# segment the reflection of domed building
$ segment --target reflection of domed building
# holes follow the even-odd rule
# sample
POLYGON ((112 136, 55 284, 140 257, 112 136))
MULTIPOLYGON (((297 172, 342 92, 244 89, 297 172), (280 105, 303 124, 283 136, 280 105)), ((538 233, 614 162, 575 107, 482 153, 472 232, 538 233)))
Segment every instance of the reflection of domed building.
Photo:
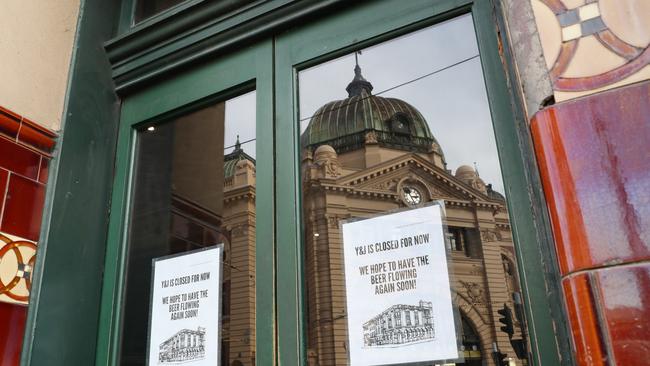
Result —
MULTIPOLYGON (((320 365, 347 365, 346 309, 341 236, 338 222, 353 217, 370 217, 384 212, 440 199, 445 201, 449 244, 451 250, 454 297, 461 310, 466 364, 493 364, 492 354, 493 342, 509 357, 516 357, 508 335, 500 330, 498 310, 505 304, 514 310, 513 293, 519 291, 514 272, 514 251, 505 201, 503 196, 484 183, 472 167, 464 165, 457 168, 454 175, 448 169, 442 149, 432 134, 426 121, 419 111, 405 101, 371 95, 372 84, 363 78, 357 64, 354 78, 347 88, 348 98, 327 103, 316 112, 301 137, 303 149, 302 167, 305 234, 305 259, 308 305, 308 342, 310 363, 320 365)), ((515 316, 514 340, 522 338, 521 328, 515 316)))
POLYGON ((225 242, 224 258, 222 314, 222 346, 221 357, 224 365, 255 365, 255 221, 255 177, 255 159, 245 153, 237 139, 234 150, 224 157, 223 225, 231 240, 225 242))
POLYGON ((316 112, 301 137, 302 146, 313 148, 323 145, 329 145, 339 154, 363 149, 375 151, 371 147, 383 147, 382 156, 371 153, 367 155, 363 166, 370 166, 385 160, 384 156, 393 157, 400 155, 405 151, 427 154, 432 163, 443 169, 445 165, 444 156, 426 121, 419 111, 409 104, 399 99, 379 97, 371 94, 373 86, 362 77, 360 67, 356 66, 354 80, 346 87, 349 94, 347 99, 327 103, 316 112))

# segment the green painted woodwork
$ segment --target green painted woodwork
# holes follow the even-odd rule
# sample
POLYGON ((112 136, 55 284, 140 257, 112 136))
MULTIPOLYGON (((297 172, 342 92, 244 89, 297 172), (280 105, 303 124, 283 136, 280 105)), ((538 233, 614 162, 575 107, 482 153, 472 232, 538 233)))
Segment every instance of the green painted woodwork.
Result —
MULTIPOLYGON (((272 44, 268 41, 231 54, 213 62, 207 62, 192 69, 125 98, 123 102, 118 146, 105 269, 100 327, 96 365, 116 365, 119 357, 120 311, 123 300, 126 245, 126 237, 131 187, 133 158, 136 132, 134 128, 145 123, 153 123, 175 117, 219 100, 224 100, 255 88, 257 99, 257 136, 269 136, 273 135, 272 104, 272 44)), ((273 139, 257 139, 258 162, 256 172, 257 185, 256 192, 256 236, 258 240, 256 247, 256 359, 259 365, 273 365, 274 353, 274 316, 275 310, 273 292, 274 284, 273 155, 273 139)))
POLYGON ((551 312, 553 300, 559 303, 559 299, 546 296, 548 287, 557 289, 556 278, 547 277, 540 247, 550 248, 547 221, 537 215, 539 210, 531 211, 531 206, 544 207, 538 196, 529 194, 529 187, 540 187, 531 146, 527 138, 526 119, 515 113, 514 101, 509 91, 509 86, 500 54, 492 1, 432 1, 388 1, 365 3, 330 18, 322 18, 303 27, 278 37, 276 49, 276 142, 276 154, 278 161, 294 163, 278 165, 276 199, 278 203, 277 227, 278 247, 277 269, 278 287, 277 297, 285 300, 278 304, 278 355, 280 364, 293 365, 305 362, 303 278, 300 214, 298 117, 297 102, 297 71, 350 52, 469 11, 473 13, 492 115, 509 203, 513 233, 517 241, 517 248, 532 343, 533 363, 537 365, 553 365, 566 364, 566 358, 560 358, 557 334, 563 326, 553 328, 555 324, 564 322, 562 313, 551 312))
POLYGON ((21 365, 50 366, 93 365, 95 358, 101 289, 114 158, 116 143, 119 102, 113 91, 109 67, 101 44, 111 37, 119 8, 116 1, 82 1, 77 37, 74 44, 69 82, 62 119, 63 132, 60 137, 50 167, 50 173, 36 263, 22 355, 21 365))
POLYGON ((342 0, 324 0, 314 1, 284 0, 256 1, 249 6, 229 12, 229 4, 242 1, 203 1, 192 7, 186 8, 182 6, 161 14, 115 39, 105 45, 113 67, 113 72, 118 93, 125 92, 158 78, 162 75, 186 66, 207 57, 223 54, 264 36, 269 37, 275 32, 304 20, 308 16, 312 16, 342 2, 342 0))
MULTIPOLYGON (((504 166, 504 181, 512 178, 508 193, 516 197, 515 203, 528 201, 530 205, 528 210, 518 207, 519 215, 526 215, 513 222, 513 232, 519 243, 517 254, 520 276, 526 285, 523 289, 529 326, 534 328, 535 333, 530 335, 534 346, 538 348, 536 355, 538 364, 545 365, 557 361, 558 365, 575 365, 574 353, 571 345, 569 323, 563 305, 560 273, 551 231, 551 226, 532 143, 528 121, 524 109, 525 101, 519 91, 517 75, 512 62, 506 62, 513 59, 509 44, 505 38, 506 32, 499 32, 499 42, 492 37, 486 39, 481 52, 491 56, 484 61, 494 60, 491 65, 484 65, 489 93, 497 100, 509 119, 496 121, 495 127, 501 162, 513 161, 504 166), (506 84, 511 92, 507 95, 500 90, 490 91, 490 86, 496 87, 506 84), (498 45, 502 46, 504 62, 497 65, 498 45), (558 355, 558 359, 539 357, 548 355, 558 355), (506 73, 501 72, 505 65, 506 73)), ((497 29, 506 29, 503 17, 496 16, 492 19, 486 16, 474 21, 484 28, 497 26, 497 29)), ((503 14, 500 2, 494 1, 494 14, 503 14)), ((484 13, 489 14, 490 10, 483 4, 477 4, 484 13)), ((479 33, 479 37, 486 36, 479 33)))
POLYGON ((567 322, 560 307, 562 302, 559 296, 559 280, 549 272, 545 260, 553 245, 549 230, 550 226, 545 214, 545 206, 526 117, 521 112, 522 101, 516 99, 516 79, 506 79, 509 75, 504 72, 504 65, 508 61, 502 60, 498 52, 500 41, 495 33, 495 15, 493 9, 488 2, 477 1, 473 9, 475 25, 490 104, 496 139, 511 219, 511 224, 516 251, 533 357, 533 362, 537 365, 571 365, 571 352, 568 346, 566 328, 567 322))
POLYGON ((181 34, 204 21, 215 20, 233 10, 243 11, 244 6, 255 0, 231 0, 218 2, 202 0, 187 0, 148 18, 142 20, 136 24, 135 19, 136 5, 139 0, 122 0, 123 11, 120 15, 118 35, 106 44, 109 49, 109 59, 114 62, 131 56, 152 46, 156 46, 181 34), (112 47, 119 43, 117 49, 112 47))

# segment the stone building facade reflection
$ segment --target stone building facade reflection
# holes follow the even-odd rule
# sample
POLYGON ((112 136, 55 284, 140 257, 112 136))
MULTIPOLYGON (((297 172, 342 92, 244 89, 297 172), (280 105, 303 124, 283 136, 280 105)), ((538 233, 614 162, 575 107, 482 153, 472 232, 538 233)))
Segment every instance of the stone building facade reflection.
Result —
MULTIPOLYGON (((171 196, 169 246, 172 253, 179 253, 220 243, 224 244, 222 283, 222 297, 220 347, 221 364, 255 366, 255 197, 256 193, 255 170, 255 159, 245 152, 238 140, 231 152, 224 154, 224 145, 216 142, 222 141, 225 122, 225 103, 220 103, 212 107, 184 117, 183 126, 170 133, 169 140, 174 142, 176 152, 172 167, 171 184, 160 179, 159 174, 155 175, 157 184, 162 187, 171 187, 172 192, 164 191, 164 197, 171 196), (212 127, 212 131, 206 131, 206 125, 212 127)), ((151 160, 161 160, 159 150, 151 154, 151 160)), ((157 172, 165 170, 154 165, 152 169, 157 172)), ((157 134, 161 134, 162 127, 158 127, 157 134)))
MULTIPOLYGON (((338 223, 344 219, 370 217, 392 210, 415 207, 433 200, 444 200, 448 231, 446 240, 452 261, 452 295, 460 310, 463 350, 466 365, 494 365, 492 351, 494 346, 521 365, 528 362, 517 357, 511 341, 521 342, 526 328, 515 318, 512 339, 500 329, 498 310, 505 304, 515 310, 514 299, 519 292, 513 241, 505 198, 482 180, 474 168, 464 165, 449 171, 441 146, 431 133, 427 122, 418 110, 405 101, 372 95, 372 84, 364 79, 357 67, 354 78, 347 88, 349 98, 326 104, 317 111, 301 136, 304 222, 304 277, 306 282, 308 359, 310 365, 347 365, 347 328, 342 239, 338 223)), ((255 290, 249 285, 254 272, 254 195, 255 161, 238 145, 235 152, 225 156, 224 207, 224 223, 229 229, 231 247, 225 254, 248 272, 231 268, 225 278, 239 276, 243 282, 230 285, 230 311, 242 311, 236 318, 246 320, 246 329, 254 329, 253 293, 246 293, 236 299, 234 294, 255 290)), ((387 313, 367 323, 366 342, 372 346, 388 342, 414 342, 423 337, 442 336, 427 332, 426 318, 410 318, 411 324, 407 325, 406 316, 399 318, 406 335, 385 335, 389 326, 387 313)), ((231 348, 230 363, 252 365, 254 361, 254 343, 240 343, 237 353, 243 351, 250 357, 233 357, 231 348)), ((398 311, 425 305, 404 304, 398 311)), ((231 322, 226 334, 235 331, 231 322)), ((393 314, 392 327, 399 326, 393 314)))
POLYGON ((217 209, 210 209, 204 204, 199 205, 196 200, 190 201, 187 196, 176 192, 173 201, 172 222, 172 244, 177 252, 188 250, 220 243, 224 244, 222 295, 221 348, 221 360, 224 365, 255 365, 255 193, 255 159, 245 153, 238 140, 233 151, 223 156, 223 165, 218 170, 223 188, 218 197, 223 197, 217 209))
POLYGON ((224 156, 224 185, 223 222, 222 226, 228 234, 230 240, 226 242, 224 254, 224 275, 222 321, 222 349, 228 354, 222 353, 223 364, 255 366, 255 348, 256 344, 255 331, 255 203, 255 159, 244 152, 238 140, 233 151, 224 156))
MULTIPOLYGON (((405 101, 372 95, 372 83, 364 79, 357 64, 353 81, 347 86, 348 98, 327 103, 315 113, 301 136, 306 291, 308 307, 308 344, 310 365, 347 365, 347 330, 342 238, 339 224, 343 219, 370 217, 393 210, 415 207, 433 200, 443 200, 445 204, 448 248, 451 254, 452 294, 462 316, 463 344, 467 364, 493 364, 492 351, 494 346, 523 365, 525 361, 517 358, 511 340, 521 343, 525 329, 516 318, 512 337, 500 330, 498 310, 505 304, 512 309, 519 289, 516 277, 514 249, 505 198, 486 184, 472 167, 463 165, 452 171, 448 168, 441 145, 431 133, 428 123, 419 111, 405 101)), ((376 330, 366 341, 378 344, 376 330)), ((373 323, 368 328, 378 329, 379 324, 373 323)))

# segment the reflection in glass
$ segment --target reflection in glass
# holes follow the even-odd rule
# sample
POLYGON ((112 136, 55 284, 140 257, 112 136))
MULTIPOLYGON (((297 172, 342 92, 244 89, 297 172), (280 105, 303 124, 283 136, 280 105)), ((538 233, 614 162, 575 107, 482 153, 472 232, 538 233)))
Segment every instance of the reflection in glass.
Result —
MULTIPOLYGON (((527 365, 526 334, 511 230, 504 192, 498 156, 471 15, 466 15, 299 72, 303 212, 307 314, 308 359, 311 365, 348 365, 345 281, 343 270, 343 245, 339 226, 340 220, 369 217, 394 210, 420 206, 434 200, 444 200, 446 208, 447 248, 451 259, 452 293, 461 316, 463 365, 493 365, 500 353, 516 365, 527 365), (500 312, 504 307, 509 308, 512 333, 501 331, 500 312)), ((407 317, 405 321, 386 322, 384 331, 389 338, 392 333, 409 332, 418 327, 407 317)))
POLYGON ((136 23, 148 18, 184 1, 186 0, 137 0, 135 12, 135 21, 136 23))
POLYGON ((120 365, 144 365, 146 359, 152 259, 224 243, 222 302, 221 358, 223 364, 254 365, 255 333, 255 187, 255 91, 234 99, 215 104, 167 122, 144 127, 138 132, 129 230, 120 360, 120 365), (246 143, 241 143, 239 135, 246 136, 246 143))

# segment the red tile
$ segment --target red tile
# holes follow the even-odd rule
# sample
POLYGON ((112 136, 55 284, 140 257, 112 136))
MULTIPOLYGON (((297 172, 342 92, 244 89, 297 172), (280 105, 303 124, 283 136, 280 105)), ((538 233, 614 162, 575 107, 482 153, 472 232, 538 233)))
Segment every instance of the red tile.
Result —
POLYGON ((36 148, 41 151, 49 154, 52 150, 55 144, 56 133, 42 127, 26 118, 23 119, 18 136, 18 141, 36 148))
POLYGON ((599 331, 597 314, 595 308, 588 275, 583 273, 579 275, 573 276, 563 279, 562 283, 564 291, 574 347, 576 360, 578 365, 605 365, 606 357, 602 344, 601 335, 599 331))
POLYGON ((51 159, 44 157, 42 157, 40 165, 40 168, 38 177, 38 181, 42 183, 46 184, 49 176, 49 167, 50 161, 51 159))
POLYGON ((2 214, 4 206, 5 195, 7 183, 8 176, 9 172, 5 170, 0 168, 0 217, 2 217, 2 214))
POLYGON ((530 123, 544 189, 549 207, 561 271, 564 274, 614 263, 623 263, 650 259, 650 149, 648 145, 650 137, 650 81, 562 103, 538 112, 530 123))
POLYGON ((37 177, 40 166, 40 156, 39 154, 20 145, 15 142, 2 137, 0 137, 0 167, 4 168, 12 172, 23 175, 30 178, 36 179, 37 177))
POLYGON ((10 234, 16 235, 30 240, 37 241, 39 236, 45 193, 45 187, 44 185, 28 179, 12 174, 9 179, 2 222, 0 226, 0 230, 10 234))
POLYGON ((625 365, 646 366, 650 365, 650 262, 637 265, 621 266, 597 270, 596 281, 600 294, 600 304, 607 334, 614 354, 615 365, 625 365))
POLYGON ((2 365, 12 366, 19 365, 21 351, 27 313, 27 307, 4 302, 0 302, 0 319, 2 319, 2 326, 0 326, 0 360, 2 360, 2 365))
POLYGON ((20 116, 4 108, 0 107, 0 133, 13 139, 17 138, 18 131, 20 126, 21 118, 20 116))

